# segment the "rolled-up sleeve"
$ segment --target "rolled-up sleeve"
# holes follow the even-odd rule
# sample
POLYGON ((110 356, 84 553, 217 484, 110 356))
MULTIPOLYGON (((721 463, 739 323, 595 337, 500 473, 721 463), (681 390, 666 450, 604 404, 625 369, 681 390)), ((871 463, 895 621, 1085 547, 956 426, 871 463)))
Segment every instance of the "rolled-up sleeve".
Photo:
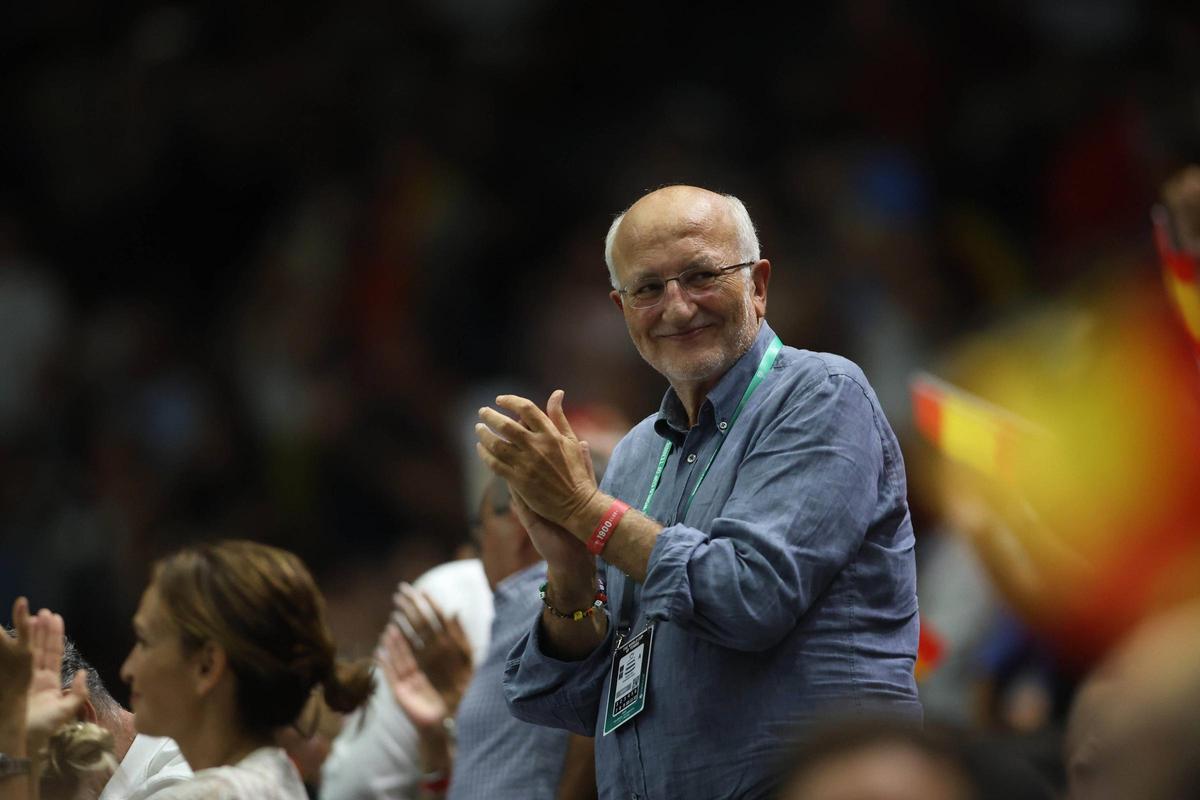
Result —
POLYGON ((870 396, 852 375, 832 374, 787 398, 776 419, 748 444, 729 497, 708 533, 682 524, 663 528, 652 550, 641 603, 649 619, 667 620, 702 638, 733 649, 756 652, 771 647, 788 634, 837 573, 849 563, 860 547, 877 511, 884 475, 884 445, 870 396))
POLYGON ((504 672, 504 690, 511 714, 525 722, 562 729, 586 736, 594 735, 601 697, 612 651, 613 624, 609 623, 607 636, 588 657, 579 661, 562 661, 546 655, 542 647, 541 619, 535 621, 529 632, 521 638, 509 653, 504 672))

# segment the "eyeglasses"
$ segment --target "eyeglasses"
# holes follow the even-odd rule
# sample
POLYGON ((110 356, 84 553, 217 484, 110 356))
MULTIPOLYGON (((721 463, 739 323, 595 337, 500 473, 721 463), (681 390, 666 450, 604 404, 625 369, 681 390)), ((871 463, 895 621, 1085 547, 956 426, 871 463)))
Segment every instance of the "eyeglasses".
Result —
POLYGON ((743 269, 754 265, 757 261, 749 261, 743 263, 720 267, 699 266, 688 269, 671 278, 647 277, 628 287, 623 288, 618 291, 633 308, 643 309, 652 307, 661 302, 666 293, 667 284, 673 281, 678 281, 680 287, 689 297, 698 298, 711 291, 733 271, 743 269))

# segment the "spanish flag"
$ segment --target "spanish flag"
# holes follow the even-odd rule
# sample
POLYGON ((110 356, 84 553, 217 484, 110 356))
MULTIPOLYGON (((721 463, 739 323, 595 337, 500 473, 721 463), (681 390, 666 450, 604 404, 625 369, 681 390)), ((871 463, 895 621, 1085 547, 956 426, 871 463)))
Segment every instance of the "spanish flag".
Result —
MULTIPOLYGON (((983 522, 972 534, 976 546, 988 548, 988 565, 1001 588, 1065 661, 1086 667, 1146 615, 1200 597, 1200 402, 1194 369, 1197 339, 1185 342, 1160 286, 1129 282, 1072 302, 1082 314, 1061 313, 1030 320, 959 344, 950 360, 971 391, 921 372, 910 381, 915 425, 943 456, 938 488, 950 496, 977 500, 983 522)), ((1195 299, 1195 269, 1191 281, 1180 281, 1195 299)))
POLYGON ((1152 213, 1155 232, 1155 241, 1163 268, 1163 277, 1167 292, 1189 335, 1196 353, 1200 358, 1200 272, 1196 256, 1178 248, 1172 235, 1168 212, 1161 206, 1156 206, 1152 213))
POLYGON ((910 383, 910 388, 916 425, 921 434, 951 461, 970 467, 988 477, 1010 482, 1014 479, 1020 458, 1019 448, 1023 438, 1045 436, 1037 427, 1016 415, 956 386, 923 372, 915 374, 910 383))

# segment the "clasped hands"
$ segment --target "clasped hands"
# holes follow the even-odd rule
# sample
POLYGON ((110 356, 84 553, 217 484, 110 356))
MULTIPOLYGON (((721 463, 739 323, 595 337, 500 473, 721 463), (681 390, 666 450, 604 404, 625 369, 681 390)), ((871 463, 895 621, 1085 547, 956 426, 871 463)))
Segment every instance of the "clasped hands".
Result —
POLYGON ((515 419, 489 407, 479 411, 481 422, 474 427, 479 440, 475 448, 486 466, 496 475, 506 480, 513 494, 514 506, 542 555, 552 564, 560 557, 578 558, 584 552, 583 541, 595 520, 586 519, 589 505, 598 491, 588 444, 577 439, 563 411, 563 390, 557 390, 551 394, 544 411, 528 399, 513 395, 498 396, 496 405, 514 414, 515 419))
POLYGON ((85 670, 78 670, 68 690, 63 691, 60 682, 60 672, 64 651, 64 624, 61 616, 44 609, 30 615, 27 599, 20 597, 13 604, 12 617, 15 638, 0 631, 0 727, 22 731, 27 740, 27 751, 34 756, 58 727, 77 717, 88 698, 85 670))

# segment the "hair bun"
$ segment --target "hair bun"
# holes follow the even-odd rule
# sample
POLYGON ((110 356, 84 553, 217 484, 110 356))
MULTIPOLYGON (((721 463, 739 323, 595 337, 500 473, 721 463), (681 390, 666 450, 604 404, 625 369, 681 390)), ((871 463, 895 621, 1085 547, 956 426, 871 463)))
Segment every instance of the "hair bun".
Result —
POLYGON ((96 724, 87 722, 74 722, 60 727, 49 739, 40 754, 45 765, 40 781, 45 795, 74 796, 85 777, 92 773, 111 775, 119 765, 114 755, 114 739, 110 732, 96 724))
POLYGON ((374 688, 374 677, 372 663, 368 658, 352 662, 336 661, 330 675, 323 681, 324 697, 329 708, 340 713, 348 713, 362 706, 370 697, 374 688))

